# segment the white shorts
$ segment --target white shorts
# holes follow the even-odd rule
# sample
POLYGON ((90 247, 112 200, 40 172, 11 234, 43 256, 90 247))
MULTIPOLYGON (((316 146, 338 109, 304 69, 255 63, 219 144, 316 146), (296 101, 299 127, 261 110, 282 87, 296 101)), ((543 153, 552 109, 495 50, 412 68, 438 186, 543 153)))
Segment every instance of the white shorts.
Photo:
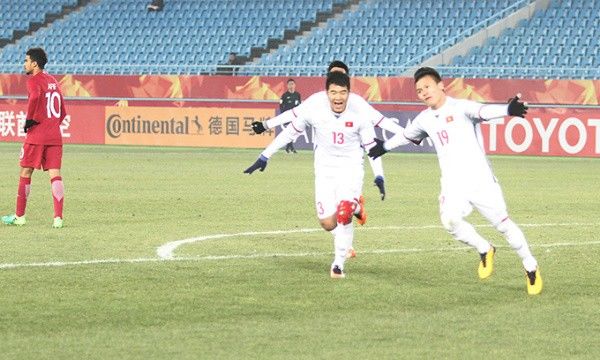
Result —
POLYGON ((487 181, 482 183, 471 186, 460 186, 442 185, 442 190, 439 199, 441 217, 460 218, 468 216, 475 207, 493 226, 498 225, 508 217, 506 204, 499 183, 494 181, 487 181))
POLYGON ((315 203, 318 219, 326 219, 336 213, 338 204, 343 200, 352 201, 359 198, 362 193, 364 170, 351 169, 345 170, 336 169, 334 170, 320 171, 315 174, 315 203))

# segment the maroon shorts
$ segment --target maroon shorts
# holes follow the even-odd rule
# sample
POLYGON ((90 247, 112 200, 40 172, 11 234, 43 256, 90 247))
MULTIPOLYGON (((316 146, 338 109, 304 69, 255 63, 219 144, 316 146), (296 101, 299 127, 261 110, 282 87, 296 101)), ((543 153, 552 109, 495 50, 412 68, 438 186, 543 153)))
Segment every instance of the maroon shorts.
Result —
POLYGON ((42 169, 46 171, 50 169, 60 169, 62 161, 62 145, 52 145, 30 144, 25 143, 21 149, 20 160, 20 166, 26 168, 42 169))

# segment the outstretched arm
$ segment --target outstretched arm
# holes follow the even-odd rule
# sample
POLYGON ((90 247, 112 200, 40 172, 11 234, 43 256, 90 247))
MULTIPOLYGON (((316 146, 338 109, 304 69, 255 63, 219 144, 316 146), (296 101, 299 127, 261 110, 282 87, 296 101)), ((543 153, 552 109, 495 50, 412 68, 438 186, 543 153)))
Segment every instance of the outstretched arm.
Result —
POLYGON ((395 134, 402 133, 404 130, 404 128, 398 124, 397 119, 384 117, 375 126, 379 127, 384 130, 391 132, 395 134))
POLYGON ((467 115, 473 119, 485 121, 503 117, 508 115, 513 116, 524 117, 527 113, 528 108, 527 103, 520 101, 521 94, 517 94, 516 96, 510 99, 508 105, 488 104, 483 104, 472 101, 467 101, 467 115))
POLYGON ((306 126, 304 120, 298 120, 288 126, 265 148, 256 162, 244 171, 244 173, 251 174, 258 169, 263 172, 266 167, 268 159, 281 148, 290 142, 295 140, 304 130, 306 126))
POLYGON ((297 118, 291 108, 290 110, 286 111, 282 113, 277 116, 270 119, 262 122, 256 121, 252 123, 252 129, 256 134, 260 134, 266 131, 266 130, 274 128, 274 127, 288 123, 297 118))

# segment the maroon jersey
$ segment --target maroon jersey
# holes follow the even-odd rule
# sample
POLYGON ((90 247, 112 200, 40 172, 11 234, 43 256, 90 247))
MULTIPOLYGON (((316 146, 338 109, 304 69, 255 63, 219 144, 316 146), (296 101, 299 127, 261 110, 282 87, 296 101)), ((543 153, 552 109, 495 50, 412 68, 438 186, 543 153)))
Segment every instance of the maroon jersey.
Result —
POLYGON ((58 84, 54 77, 44 72, 29 77, 27 81, 28 97, 28 107, 26 119, 34 120, 40 123, 30 128, 27 132, 25 143, 31 144, 52 145, 62 145, 62 138, 60 128, 62 122, 66 115, 63 97, 58 84))

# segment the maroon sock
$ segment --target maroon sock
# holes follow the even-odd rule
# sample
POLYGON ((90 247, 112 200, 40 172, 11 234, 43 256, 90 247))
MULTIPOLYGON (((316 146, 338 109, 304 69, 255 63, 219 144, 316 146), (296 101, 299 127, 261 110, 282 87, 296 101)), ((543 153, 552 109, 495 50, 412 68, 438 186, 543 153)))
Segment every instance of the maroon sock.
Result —
POLYGON ((54 217, 58 217, 63 218, 64 191, 64 185, 63 187, 62 177, 58 176, 51 179, 51 184, 52 192, 54 207, 54 217))
POLYGON ((20 177, 17 196, 16 207, 16 216, 24 216, 26 208, 27 199, 30 192, 30 188, 31 178, 20 177))

